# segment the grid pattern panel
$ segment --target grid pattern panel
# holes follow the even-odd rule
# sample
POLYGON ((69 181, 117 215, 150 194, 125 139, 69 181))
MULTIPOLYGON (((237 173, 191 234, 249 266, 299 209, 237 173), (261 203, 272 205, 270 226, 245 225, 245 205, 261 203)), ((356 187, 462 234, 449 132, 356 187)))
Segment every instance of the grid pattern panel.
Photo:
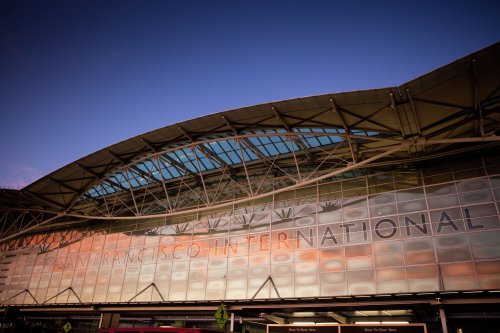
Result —
POLYGON ((492 158, 438 166, 403 172, 386 172, 321 184, 275 196, 273 202, 258 204, 252 207, 238 207, 203 217, 183 216, 166 225, 164 220, 143 224, 115 225, 106 229, 69 230, 24 238, 3 249, 1 258, 0 299, 13 304, 33 303, 34 299, 22 290, 28 289, 38 302, 59 303, 76 302, 78 297, 84 302, 108 302, 177 300, 247 299, 277 297, 275 290, 265 281, 271 275, 281 297, 327 296, 459 290, 500 289, 500 224, 499 215, 500 189, 499 162, 492 158))

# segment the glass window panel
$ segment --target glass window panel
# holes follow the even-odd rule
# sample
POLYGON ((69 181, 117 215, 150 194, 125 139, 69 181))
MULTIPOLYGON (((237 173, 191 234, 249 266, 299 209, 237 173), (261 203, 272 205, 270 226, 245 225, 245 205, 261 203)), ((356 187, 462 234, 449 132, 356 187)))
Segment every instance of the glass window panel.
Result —
POLYGON ((398 253, 402 253, 402 242, 400 241, 389 241, 391 242, 386 242, 374 243, 373 245, 373 249, 375 254, 387 254, 398 253))
POLYGON ((397 212, 396 205, 394 204, 385 204, 387 205, 371 206, 370 207, 370 213, 371 217, 383 216, 396 214, 397 212))
POLYGON ((308 274, 317 273, 319 268, 318 265, 318 261, 312 261, 308 262, 305 262, 295 263, 294 266, 296 274, 308 274))
POLYGON ((375 294, 376 292, 376 283, 374 282, 353 283, 352 283, 348 282, 348 294, 354 295, 375 294))
POLYGON ((468 247, 466 248, 461 248, 441 249, 437 248, 437 254, 439 262, 445 262, 466 261, 470 261, 471 259, 471 255, 468 247))
POLYGON ((270 272, 270 266, 268 265, 262 265, 260 266, 250 266, 248 270, 248 277, 268 276, 269 276, 270 272))
POLYGON ((424 167, 422 170, 424 176, 430 176, 438 174, 448 173, 452 171, 451 166, 450 164, 444 163, 441 163, 437 164, 424 167))
POLYGON ((435 209, 448 207, 453 206, 458 206, 459 204, 458 196, 456 195, 449 195, 447 196, 433 197, 432 200, 428 200, 428 204, 430 209, 435 209))
POLYGON ((374 260, 376 267, 382 267, 399 266, 403 266, 404 264, 404 258, 403 254, 397 253, 393 253, 395 254, 382 255, 378 255, 374 256, 374 260))
POLYGON ((461 291, 468 290, 474 290, 479 288, 477 280, 475 278, 467 277, 446 277, 448 278, 443 278, 443 283, 446 291, 447 290, 457 290, 461 291))
POLYGON ((348 283, 365 282, 369 282, 374 281, 374 270, 357 270, 353 271, 348 271, 347 274, 348 283))
POLYGON ((289 263, 293 262, 293 253, 272 253, 271 256, 271 265, 284 263, 289 263))
POLYGON ((471 247, 472 255, 474 259, 499 259, 500 257, 500 245, 493 245, 489 246, 481 246, 479 247, 475 246, 471 247))
POLYGON ((406 279, 406 273, 405 268, 391 268, 387 269, 377 269, 376 271, 376 275, 377 281, 385 281, 402 280, 406 279))
POLYGON ((416 252, 409 252, 404 254, 405 260, 405 264, 408 265, 415 265, 424 264, 435 263, 436 261, 435 252, 433 251, 420 251, 416 252))
POLYGON ((403 247, 405 252, 418 251, 423 251, 434 250, 434 245, 431 238, 422 238, 418 239, 409 239, 403 240, 403 247))
POLYGON ((468 247, 468 243, 467 236, 465 235, 453 235, 451 236, 443 236, 435 237, 435 242, 438 249, 460 248, 468 247))
POLYGON ((451 164, 452 168, 454 171, 467 170, 473 169, 482 168, 482 160, 479 158, 472 158, 468 159, 457 159, 451 164))
POLYGON ((454 183, 450 183, 446 184, 442 184, 431 186, 426 186, 425 189, 427 196, 430 197, 440 196, 452 194, 456 193, 456 188, 454 183))
POLYGON ((239 267, 247 267, 248 265, 248 257, 244 256, 245 257, 241 257, 229 258, 228 261, 228 267, 232 268, 239 267))
POLYGON ((486 190, 473 192, 463 193, 459 194, 459 196, 461 204, 469 204, 480 203, 490 201, 492 200, 491 193, 489 189, 486 190))
POLYGON ((395 202, 395 193, 385 193, 383 194, 379 194, 370 196, 369 198, 369 202, 370 206, 375 205, 380 205, 387 204, 395 202))
POLYGON ((402 237, 420 237, 424 236, 431 235, 431 227, 429 223, 429 218, 426 211, 419 213, 408 213, 399 216, 399 223, 402 237))
POLYGON ((373 257, 371 256, 366 256, 364 257, 353 257, 347 258, 345 259, 346 265, 346 269, 349 270, 354 270, 372 268, 374 267, 373 261, 373 257))
POLYGON ((346 246, 345 249, 345 256, 348 257, 363 256, 367 256, 372 254, 372 245, 370 244, 362 244, 364 245, 346 246))
POLYGON ((365 178, 357 178, 359 179, 355 179, 342 181, 342 188, 343 190, 347 190, 351 189, 358 188, 366 187, 366 182, 365 178))
POLYGON ((475 262, 474 264, 476 269, 477 274, 482 275, 489 275, 500 274, 500 260, 490 260, 488 261, 475 262))
POLYGON ((452 181, 454 180, 453 175, 454 174, 448 173, 450 174, 445 174, 432 176, 426 177, 424 179, 424 183, 428 185, 433 184, 437 184, 452 181))
POLYGON ((430 211, 430 217, 432 222, 447 222, 457 220, 461 220, 462 218, 462 214, 459 208, 449 208, 445 210, 440 210, 430 211))
POLYGON ((422 200, 417 200, 404 202, 400 202, 397 204, 398 212, 401 213, 405 213, 419 211, 426 210, 426 204, 425 200, 421 199, 422 200))
POLYGON ((324 224, 338 222, 342 221, 342 212, 339 207, 338 207, 333 204, 330 205, 325 203, 321 206, 322 212, 318 214, 318 224, 324 224))
POLYGON ((320 260, 320 271, 324 272, 328 272, 341 271, 345 270, 346 265, 345 264, 345 260, 342 258, 338 258, 334 259, 324 259, 320 260))
POLYGON ((315 249, 311 249, 313 250, 299 251, 294 252, 294 262, 317 262, 319 255, 318 256, 318 251, 315 249))
POLYGON ((309 216, 297 218, 295 220, 295 226, 299 227, 304 226, 312 226, 316 224, 316 220, 314 215, 310 216, 309 216))
POLYGON ((469 233, 469 240, 472 246, 473 245, 477 246, 488 245, 500 245, 500 230, 494 230, 496 231, 479 232, 469 233))
POLYGON ((496 289, 500 288, 500 275, 496 275, 492 276, 478 276, 478 281, 480 290, 481 289, 496 289))
POLYGON ((319 255, 321 260, 327 260, 333 258, 340 258, 344 257, 345 253, 345 248, 343 247, 337 247, 335 248, 330 248, 320 249, 319 251, 319 255))
POLYGON ((373 194, 382 193, 393 191, 395 190, 395 184, 393 183, 387 183, 389 184, 385 184, 376 186, 372 186, 368 188, 369 194, 373 194))
POLYGON ((387 183, 391 183, 394 181, 393 178, 393 174, 391 173, 387 173, 383 174, 370 175, 367 177, 368 185, 370 186, 383 184, 387 183))
POLYGON ((452 234, 456 233, 457 232, 464 232, 465 230, 465 225, 463 220, 445 220, 441 222, 437 222, 432 223, 433 234, 437 235, 452 234))
POLYGON ((246 268, 248 267, 240 267, 236 268, 228 268, 228 276, 232 278, 246 278, 248 269, 246 268))
MULTIPOLYGON (((356 244, 365 243, 371 241, 371 235, 370 233, 367 229, 366 231, 358 232, 351 232, 348 234, 344 235, 345 241, 346 243, 351 244, 356 244)), ((368 228, 368 223, 366 223, 366 228, 368 228)))
POLYGON ((358 197, 354 198, 344 199, 342 202, 342 209, 345 210, 360 208, 366 208, 367 206, 367 201, 366 197, 358 197))
POLYGON ((463 193, 468 192, 482 190, 489 188, 489 184, 488 180, 483 178, 484 179, 476 179, 464 181, 461 181, 457 182, 457 187, 459 192, 463 193))
POLYGON ((310 216, 315 214, 316 212, 316 205, 302 205, 304 206, 299 206, 293 207, 293 217, 297 218, 300 217, 310 216))
POLYGON ((422 292, 435 291, 440 289, 440 286, 439 279, 435 278, 433 279, 420 279, 412 280, 408 281, 408 291, 411 292, 422 292))
POLYGON ((272 276, 277 275, 283 275, 294 274, 294 265, 291 263, 287 263, 289 264, 275 264, 271 265, 271 272, 272 276))
POLYGON ((464 209, 464 213, 469 215, 468 217, 473 218, 477 217, 490 216, 498 216, 497 213, 496 209, 494 204, 483 204, 479 205, 476 205, 468 207, 464 209))
POLYGON ((404 293, 408 292, 408 282, 404 280, 392 280, 394 281, 382 282, 378 282, 377 285, 377 289, 378 293, 388 294, 389 293, 404 293))
POLYGON ((324 273, 320 274, 320 278, 321 284, 344 284, 347 282, 346 277, 346 272, 334 272, 332 273, 324 273))
POLYGON ((474 267, 472 263, 473 262, 464 262, 462 263, 440 264, 441 274, 445 277, 468 276, 474 276, 475 274, 474 267))
POLYGON ((342 193, 344 198, 350 198, 365 195, 367 195, 367 189, 365 188, 357 188, 359 189, 344 190, 342 193))
POLYGON ((346 283, 342 283, 332 284, 321 283, 321 296, 331 296, 346 295, 347 293, 347 285, 346 283))
POLYGON ((400 228, 398 228, 398 216, 388 216, 388 217, 376 219, 371 219, 370 221, 372 233, 372 237, 373 241, 383 241, 400 238, 400 228))
POLYGON ((206 270, 193 270, 189 271, 189 280, 206 280, 207 276, 206 270))
MULTIPOLYGON (((274 211, 275 215, 271 224, 271 229, 274 230, 278 230, 288 228, 290 228, 294 226, 294 220, 290 217, 291 215, 292 214, 288 215, 288 209, 283 209, 278 211, 274 211)), ((291 208, 290 211, 291 213, 291 208)))
POLYGON ((495 200, 500 201, 500 188, 495 188, 497 189, 494 189, 495 200))
POLYGON ((480 168, 482 169, 478 169, 462 171, 454 172, 454 178, 458 180, 461 179, 467 179, 475 177, 480 177, 485 175, 485 173, 484 169, 480 168))
POLYGON ((368 217, 368 212, 366 208, 356 208, 358 209, 344 210, 343 211, 343 217, 344 221, 351 221, 356 220, 363 219, 368 217))
POLYGON ((406 267, 406 270, 408 279, 418 279, 433 278, 438 276, 438 269, 437 265, 421 265, 417 266, 410 266, 406 267))
POLYGON ((319 190, 319 194, 332 193, 336 193, 340 192, 342 188, 341 186, 341 182, 332 182, 334 183, 320 184, 318 190, 319 190))

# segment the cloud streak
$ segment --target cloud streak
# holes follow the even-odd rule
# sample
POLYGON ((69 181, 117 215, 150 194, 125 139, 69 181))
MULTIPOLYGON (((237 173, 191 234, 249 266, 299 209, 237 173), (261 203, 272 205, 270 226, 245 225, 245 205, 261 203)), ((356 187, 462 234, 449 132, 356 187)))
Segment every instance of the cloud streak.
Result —
POLYGON ((0 188, 15 189, 21 189, 25 187, 43 176, 42 172, 36 168, 28 166, 23 166, 17 167, 11 166, 10 174, 11 176, 7 178, 4 176, 0 177, 0 188))

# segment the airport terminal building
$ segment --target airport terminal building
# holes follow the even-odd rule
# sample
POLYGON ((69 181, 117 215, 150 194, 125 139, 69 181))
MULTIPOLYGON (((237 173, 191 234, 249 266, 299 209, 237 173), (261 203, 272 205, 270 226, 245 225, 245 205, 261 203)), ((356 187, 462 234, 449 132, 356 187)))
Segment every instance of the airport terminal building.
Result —
POLYGON ((31 332, 36 327, 49 331, 69 322, 73 332, 92 332, 100 325, 164 325, 215 327, 214 313, 223 302, 229 314, 226 331, 261 332, 266 323, 292 324, 297 322, 320 323, 391 322, 426 323, 428 332, 498 332, 500 323, 500 69, 500 47, 498 43, 396 87, 313 96, 264 104, 213 114, 155 130, 97 151, 44 177, 20 190, 0 189, 0 304, 5 326, 31 332))

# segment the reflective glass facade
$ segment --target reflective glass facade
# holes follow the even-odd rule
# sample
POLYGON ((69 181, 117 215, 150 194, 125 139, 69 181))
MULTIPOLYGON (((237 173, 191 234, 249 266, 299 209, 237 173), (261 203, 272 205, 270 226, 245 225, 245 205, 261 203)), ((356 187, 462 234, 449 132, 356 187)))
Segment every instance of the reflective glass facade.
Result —
POLYGON ((487 289, 500 289, 500 158, 472 158, 461 162, 435 164, 429 167, 392 170, 367 170, 365 176, 321 183, 274 196, 257 204, 201 214, 158 220, 143 220, 111 223, 102 221, 85 228, 73 228, 27 236, 1 245, 0 270, 0 301, 13 304, 34 303, 31 294, 40 303, 112 302, 170 300, 174 301, 267 298, 278 296, 268 279, 270 275, 281 297, 305 297, 487 289))

